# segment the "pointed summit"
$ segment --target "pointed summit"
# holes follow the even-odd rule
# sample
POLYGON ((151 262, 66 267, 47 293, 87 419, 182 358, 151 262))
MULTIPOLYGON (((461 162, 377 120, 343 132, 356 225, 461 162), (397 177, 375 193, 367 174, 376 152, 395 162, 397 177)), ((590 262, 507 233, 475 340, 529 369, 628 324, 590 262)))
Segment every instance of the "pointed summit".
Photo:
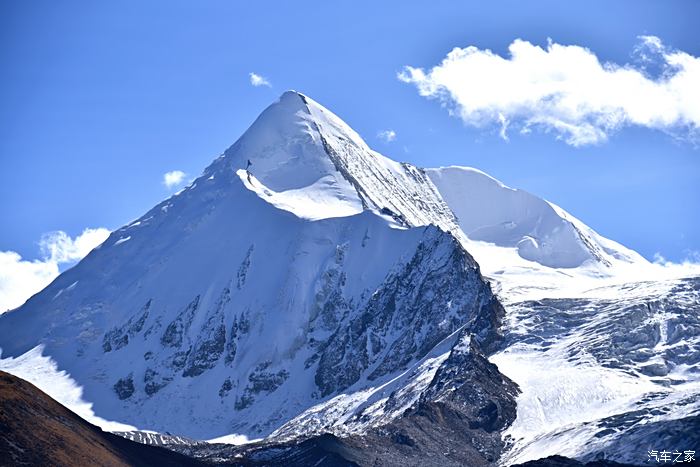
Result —
POLYGON ((295 91, 286 91, 279 99, 264 110, 242 137, 225 152, 224 157, 215 163, 227 170, 245 170, 260 183, 262 190, 266 189, 284 198, 321 199, 329 208, 325 212, 345 215, 370 210, 390 216, 403 226, 436 224, 446 230, 456 230, 454 217, 430 180, 421 169, 406 163, 397 163, 370 149, 360 136, 336 115, 310 98, 295 91))
POLYGON ((287 91, 264 111, 238 141, 226 151, 225 156, 232 169, 248 168, 261 182, 274 191, 284 191, 309 186, 322 177, 332 172, 334 168, 323 150, 317 128, 312 119, 307 105, 300 94, 293 91, 287 91))

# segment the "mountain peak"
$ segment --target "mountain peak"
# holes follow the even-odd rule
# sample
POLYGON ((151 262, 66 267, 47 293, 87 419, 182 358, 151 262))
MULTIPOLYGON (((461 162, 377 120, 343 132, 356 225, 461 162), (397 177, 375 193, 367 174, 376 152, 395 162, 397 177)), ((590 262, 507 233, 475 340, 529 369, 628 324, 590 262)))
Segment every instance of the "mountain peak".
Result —
POLYGON ((282 93, 279 98, 278 101, 280 101, 287 98, 300 98, 302 99, 306 97, 305 95, 300 92, 293 89, 289 89, 282 93))
POLYGON ((446 230, 456 230, 456 224, 450 210, 422 170, 409 164, 395 162, 372 150, 354 130, 336 115, 312 99, 296 91, 285 91, 280 98, 265 109, 238 141, 229 148, 215 166, 234 172, 245 170, 256 180, 255 184, 257 193, 271 193, 268 199, 283 200, 321 200, 326 208, 319 211, 318 202, 314 202, 315 217, 340 217, 370 210, 389 216, 401 225, 408 226, 435 224, 446 230))
MULTIPOLYGON (((225 156, 233 170, 249 169, 262 184, 275 191, 283 191, 302 188, 312 185, 323 177, 330 176, 337 172, 324 147, 324 143, 329 137, 325 132, 350 136, 351 130, 338 118, 321 106, 307 97, 295 91, 285 91, 278 100, 266 108, 238 141, 226 151, 225 156)), ((357 143, 366 146, 355 133, 352 139, 357 143)))

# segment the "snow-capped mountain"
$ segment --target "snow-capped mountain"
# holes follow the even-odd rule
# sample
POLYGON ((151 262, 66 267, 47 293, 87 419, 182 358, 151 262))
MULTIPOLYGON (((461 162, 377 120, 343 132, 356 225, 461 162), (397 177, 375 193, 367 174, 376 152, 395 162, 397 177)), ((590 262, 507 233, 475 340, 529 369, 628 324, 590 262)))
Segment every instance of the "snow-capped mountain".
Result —
POLYGON ((397 164, 371 151, 356 134, 332 114, 301 94, 289 92, 264 112, 249 130, 189 187, 152 209, 138 220, 112 233, 108 240, 21 307, 0 317, 0 344, 4 364, 42 387, 42 379, 23 372, 40 354, 78 386, 96 417, 142 429, 170 432, 202 439, 233 435, 254 438, 265 436, 313 407, 350 394, 343 413, 325 413, 322 424, 332 424, 371 404, 386 404, 385 392, 410 384, 416 386, 400 403, 409 405, 427 385, 445 355, 463 336, 486 348, 494 347, 503 311, 470 255, 452 235, 437 227, 457 228, 451 212, 423 171, 406 164, 397 164))
POLYGON ((264 439, 241 447, 202 448, 202 442, 187 448, 220 459, 233 456, 289 462, 293 454, 306 463, 329 452, 355 463, 477 465, 531 460, 541 452, 588 458, 622 442, 633 432, 640 447, 646 442, 662 427, 698 415, 699 384, 695 317, 700 301, 694 281, 671 280, 661 287, 626 285, 629 271, 655 273, 654 266, 629 249, 603 237, 555 205, 468 168, 425 169, 392 161, 373 150, 343 121, 307 96, 291 91, 267 108, 237 142, 216 159, 191 185, 117 231, 79 263, 17 309, 0 316, 0 368, 32 382, 89 421, 145 442, 183 442, 176 436, 142 434, 148 430, 202 440, 237 442, 264 439), (547 376, 547 359, 555 360, 564 380, 551 385, 547 376), (659 404, 683 400, 682 410, 658 412, 659 404), (617 343, 613 351, 605 348, 606 335, 617 343), (593 390, 586 381, 609 382, 593 390))

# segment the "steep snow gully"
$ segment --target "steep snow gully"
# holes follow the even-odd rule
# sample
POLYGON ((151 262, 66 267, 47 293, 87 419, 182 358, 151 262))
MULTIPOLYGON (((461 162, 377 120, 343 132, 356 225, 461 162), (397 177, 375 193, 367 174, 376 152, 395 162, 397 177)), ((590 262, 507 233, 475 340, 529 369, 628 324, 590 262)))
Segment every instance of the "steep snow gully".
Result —
POLYGON ((460 167, 425 169, 393 161, 372 150, 345 122, 308 97, 290 90, 263 112, 249 129, 189 186, 114 233, 83 260, 21 306, 0 316, 0 369, 26 379, 92 423, 140 442, 160 444, 211 460, 237 457, 264 463, 304 463, 326 458, 350 463, 472 465, 513 464, 556 454, 587 460, 603 457, 634 464, 646 461, 646 449, 693 449, 698 443, 700 336, 700 279, 650 264, 635 252, 601 236, 556 205, 521 190, 512 189, 476 169, 460 167))

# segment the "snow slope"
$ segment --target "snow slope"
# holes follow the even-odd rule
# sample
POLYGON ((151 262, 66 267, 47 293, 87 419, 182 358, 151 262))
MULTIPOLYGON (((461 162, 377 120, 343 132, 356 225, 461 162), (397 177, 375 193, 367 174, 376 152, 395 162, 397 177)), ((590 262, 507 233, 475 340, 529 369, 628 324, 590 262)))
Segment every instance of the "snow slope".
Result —
POLYGON ((615 263, 646 263, 639 254, 599 235, 559 207, 525 191, 511 188, 477 169, 455 166, 425 170, 456 216, 461 230, 472 240, 492 243, 500 247, 515 248, 521 258, 552 268, 575 268, 588 263, 610 267, 615 263))

